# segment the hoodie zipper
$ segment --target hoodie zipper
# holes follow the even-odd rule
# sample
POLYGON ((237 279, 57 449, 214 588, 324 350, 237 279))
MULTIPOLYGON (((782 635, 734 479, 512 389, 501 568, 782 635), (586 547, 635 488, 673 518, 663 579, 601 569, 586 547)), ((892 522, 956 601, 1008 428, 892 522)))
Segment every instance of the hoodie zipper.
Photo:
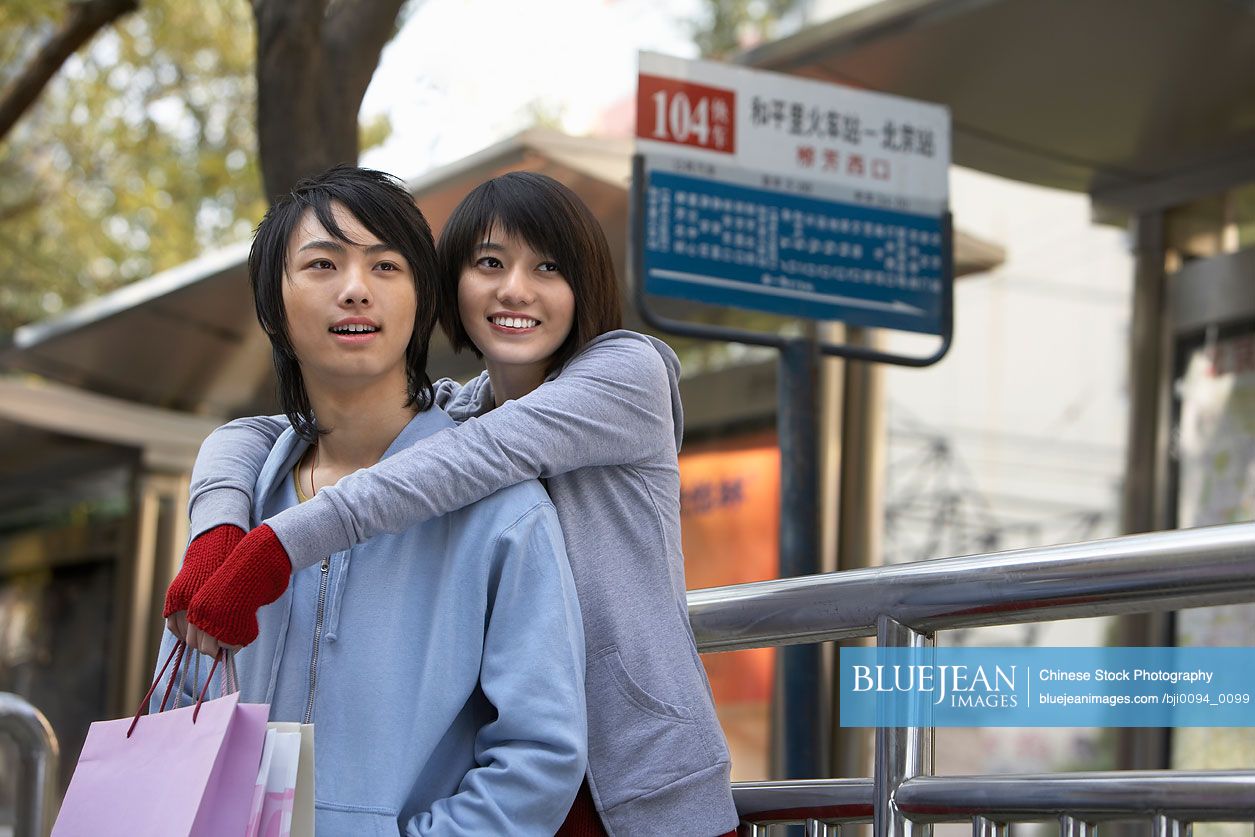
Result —
POLYGON ((309 694, 303 723, 308 724, 313 723, 314 704, 317 682, 319 653, 324 623, 326 602, 328 593, 330 561, 329 557, 324 559, 321 565, 321 575, 319 592, 316 611, 316 618, 310 667, 309 680, 309 694))

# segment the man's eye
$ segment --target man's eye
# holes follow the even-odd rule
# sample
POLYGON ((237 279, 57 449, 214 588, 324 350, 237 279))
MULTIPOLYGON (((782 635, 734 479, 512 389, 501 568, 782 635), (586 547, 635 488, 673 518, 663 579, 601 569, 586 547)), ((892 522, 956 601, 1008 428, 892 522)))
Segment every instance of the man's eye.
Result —
POLYGON ((397 271, 401 269, 400 266, 395 263, 391 262, 383 262, 378 265, 378 269, 385 271, 397 271))
POLYGON ((477 266, 488 268, 498 268, 502 267, 501 261, 495 257, 489 256, 485 256, 478 259, 476 263, 477 266))
POLYGON ((311 262, 309 266, 314 269, 325 270, 334 269, 334 265, 329 259, 316 259, 311 262))

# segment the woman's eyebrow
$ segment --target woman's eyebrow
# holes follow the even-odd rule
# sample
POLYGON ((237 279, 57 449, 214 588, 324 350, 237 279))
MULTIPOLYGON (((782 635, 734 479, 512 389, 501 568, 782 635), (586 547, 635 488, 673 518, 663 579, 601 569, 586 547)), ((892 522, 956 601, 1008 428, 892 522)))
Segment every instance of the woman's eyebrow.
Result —
POLYGON ((489 241, 480 243, 475 247, 476 251, 482 251, 486 250, 493 251, 504 251, 505 249, 504 245, 489 241))

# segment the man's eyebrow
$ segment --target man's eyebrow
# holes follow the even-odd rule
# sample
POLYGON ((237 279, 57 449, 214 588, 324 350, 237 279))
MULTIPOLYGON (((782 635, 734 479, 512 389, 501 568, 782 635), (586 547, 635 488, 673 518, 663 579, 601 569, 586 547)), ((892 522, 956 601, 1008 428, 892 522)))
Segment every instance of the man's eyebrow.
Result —
POLYGON ((501 244, 489 241, 486 241, 479 244, 475 247, 476 252, 485 250, 494 251, 502 251, 506 248, 501 244))
POLYGON ((298 248, 298 252, 302 252, 313 249, 323 249, 341 253, 345 252, 345 246, 339 242, 331 240, 313 240, 302 245, 298 248))
MULTIPOLYGON (((298 248, 298 252, 314 249, 324 249, 343 254, 347 249, 345 244, 332 240, 319 239, 308 242, 298 248)), ((364 252, 368 255, 374 255, 385 252, 400 252, 397 248, 385 243, 375 243, 364 248, 364 252)))

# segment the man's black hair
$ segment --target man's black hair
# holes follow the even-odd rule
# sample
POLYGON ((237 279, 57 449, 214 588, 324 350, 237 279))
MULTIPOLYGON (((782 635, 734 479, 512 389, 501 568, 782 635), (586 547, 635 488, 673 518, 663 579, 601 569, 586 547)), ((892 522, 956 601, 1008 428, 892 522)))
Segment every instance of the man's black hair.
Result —
POLYGON ((417 300, 414 330, 406 351, 407 405, 426 411, 433 403, 434 391, 426 370, 429 339, 437 321, 439 286, 435 249, 429 225, 405 186, 396 178, 382 172, 342 164, 298 183, 293 190, 273 204, 257 227, 247 264, 259 322, 270 338, 281 406, 298 435, 312 443, 323 429, 317 425, 289 334, 281 286, 287 275, 287 256, 291 238, 308 210, 331 236, 348 245, 356 245, 336 222, 331 205, 339 203, 383 243, 399 252, 407 261, 415 286, 417 300))

